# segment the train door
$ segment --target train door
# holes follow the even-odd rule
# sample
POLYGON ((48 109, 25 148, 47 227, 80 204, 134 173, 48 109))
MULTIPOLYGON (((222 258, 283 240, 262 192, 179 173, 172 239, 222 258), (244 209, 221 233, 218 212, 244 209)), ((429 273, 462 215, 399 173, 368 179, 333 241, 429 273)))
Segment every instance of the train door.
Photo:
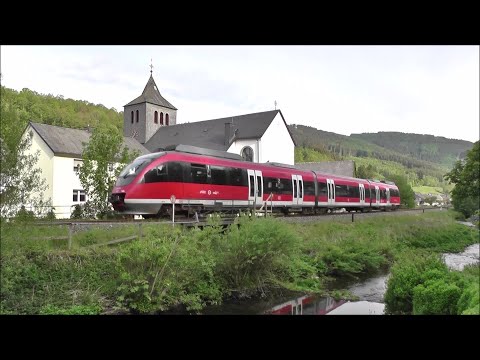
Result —
POLYGON ((292 175, 292 180, 293 196, 293 200, 292 204, 295 205, 303 205, 304 193, 303 179, 301 175, 292 175))
POLYGON ((375 186, 376 201, 376 205, 379 206, 380 204, 380 194, 379 187, 377 186, 375 186))
POLYGON ((335 201, 335 187, 334 180, 332 179, 327 179, 327 187, 328 201, 328 205, 333 205, 335 201))
POLYGON ((249 197, 248 195, 249 204, 253 204, 255 206, 261 206, 263 201, 263 179, 262 172, 257 170, 247 170, 248 175, 249 197))
POLYGON ((364 184, 359 184, 360 200, 360 205, 365 205, 365 191, 364 184))
POLYGON ((388 206, 390 205, 390 191, 388 187, 386 190, 387 207, 388 206))

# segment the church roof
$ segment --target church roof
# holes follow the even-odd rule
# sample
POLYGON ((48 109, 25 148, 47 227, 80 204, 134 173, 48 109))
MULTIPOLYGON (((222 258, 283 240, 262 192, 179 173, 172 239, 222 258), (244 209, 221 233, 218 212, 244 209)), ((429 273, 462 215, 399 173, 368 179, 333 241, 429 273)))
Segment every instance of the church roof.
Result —
POLYGON ((272 110, 268 111, 203 121, 173 125, 162 127, 146 142, 145 146, 151 151, 155 151, 159 148, 164 148, 165 146, 177 144, 184 144, 216 150, 227 151, 233 140, 257 138, 261 138, 275 117, 280 114, 295 145, 294 140, 280 110, 272 110), (225 123, 231 123, 231 129, 232 141, 225 141, 225 123))
POLYGON ((296 163, 295 166, 296 168, 304 170, 312 170, 321 173, 330 174, 339 176, 352 177, 352 179, 355 175, 355 165, 353 160, 345 160, 343 161, 334 161, 318 162, 314 162, 296 163))
POLYGON ((124 106, 134 105, 146 102, 161 106, 175 110, 178 110, 173 105, 164 98, 163 98, 158 89, 156 85, 152 75, 151 75, 143 91, 142 95, 141 95, 124 106))
MULTIPOLYGON (((37 123, 31 122, 29 124, 39 135, 53 152, 56 156, 77 157, 82 158, 83 146, 83 142, 88 143, 91 135, 88 131, 80 129, 76 129, 37 123)), ((126 146, 130 150, 137 150, 141 155, 150 153, 147 149, 136 140, 130 137, 124 137, 123 142, 123 146, 126 146)))

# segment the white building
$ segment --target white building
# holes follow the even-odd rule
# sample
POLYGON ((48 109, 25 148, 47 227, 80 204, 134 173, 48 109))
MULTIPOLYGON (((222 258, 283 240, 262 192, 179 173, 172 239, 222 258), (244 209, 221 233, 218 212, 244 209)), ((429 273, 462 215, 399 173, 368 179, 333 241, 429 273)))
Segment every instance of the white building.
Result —
MULTIPOLYGON (((51 199, 52 206, 55 208, 55 214, 57 218, 69 218, 71 214, 72 206, 83 203, 87 200, 85 192, 80 183, 77 171, 82 162, 83 143, 88 143, 91 135, 87 130, 75 129, 30 122, 25 129, 24 135, 28 134, 31 130, 33 134, 31 147, 28 152, 34 154, 39 150, 39 159, 36 165, 42 170, 42 175, 46 180, 48 187, 43 194, 43 200, 51 199)), ((136 150, 143 155, 150 152, 133 138, 124 138, 124 146, 126 146, 131 150, 136 150)))
POLYGON ((246 161, 261 162, 277 162, 294 165, 294 155, 295 143, 292 135, 280 110, 275 110, 188 123, 177 124, 177 109, 161 95, 151 75, 142 94, 124 106, 124 136, 133 136, 148 149, 153 152, 171 145, 185 144, 209 149, 226 151, 241 155, 246 161))

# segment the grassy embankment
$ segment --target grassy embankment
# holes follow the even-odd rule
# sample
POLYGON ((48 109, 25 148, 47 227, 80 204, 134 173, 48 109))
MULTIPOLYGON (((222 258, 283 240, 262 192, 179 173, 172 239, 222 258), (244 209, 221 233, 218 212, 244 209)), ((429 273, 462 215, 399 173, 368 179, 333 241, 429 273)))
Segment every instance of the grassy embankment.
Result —
POLYGON ((194 313, 209 304, 217 304, 227 297, 254 296, 279 288, 309 292, 324 293, 326 282, 333 277, 359 275, 387 267, 411 254, 428 253, 457 252, 478 241, 478 231, 456 223, 451 213, 445 211, 403 216, 365 218, 354 223, 334 220, 315 223, 288 224, 276 219, 240 219, 241 227, 232 226, 225 233, 220 226, 189 230, 169 226, 144 223, 143 228, 144 238, 112 247, 88 247, 94 244, 138 233, 138 227, 132 225, 121 228, 98 229, 74 233, 72 250, 67 250, 65 240, 33 240, 31 237, 65 235, 66 229, 37 227, 27 224, 2 224, 1 250, 1 314, 97 314, 118 308, 144 313, 166 310, 176 306, 184 306, 194 313))

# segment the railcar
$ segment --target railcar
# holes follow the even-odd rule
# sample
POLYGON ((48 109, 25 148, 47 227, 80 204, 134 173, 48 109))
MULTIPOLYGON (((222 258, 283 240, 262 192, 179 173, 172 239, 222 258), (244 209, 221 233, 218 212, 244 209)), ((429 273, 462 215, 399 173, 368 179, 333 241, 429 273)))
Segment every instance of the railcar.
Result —
POLYGON ((138 157, 122 170, 111 193, 110 201, 115 210, 125 214, 140 215, 146 218, 171 214, 173 208, 171 199, 175 199, 175 212, 182 212, 188 215, 206 211, 237 211, 243 209, 257 209, 266 207, 271 211, 294 212, 312 212, 333 210, 343 208, 349 211, 392 207, 397 198, 393 196, 394 189, 398 191, 395 185, 361 179, 342 177, 298 169, 293 166, 276 163, 254 163, 244 161, 239 155, 184 145, 177 145, 160 151, 138 157))

